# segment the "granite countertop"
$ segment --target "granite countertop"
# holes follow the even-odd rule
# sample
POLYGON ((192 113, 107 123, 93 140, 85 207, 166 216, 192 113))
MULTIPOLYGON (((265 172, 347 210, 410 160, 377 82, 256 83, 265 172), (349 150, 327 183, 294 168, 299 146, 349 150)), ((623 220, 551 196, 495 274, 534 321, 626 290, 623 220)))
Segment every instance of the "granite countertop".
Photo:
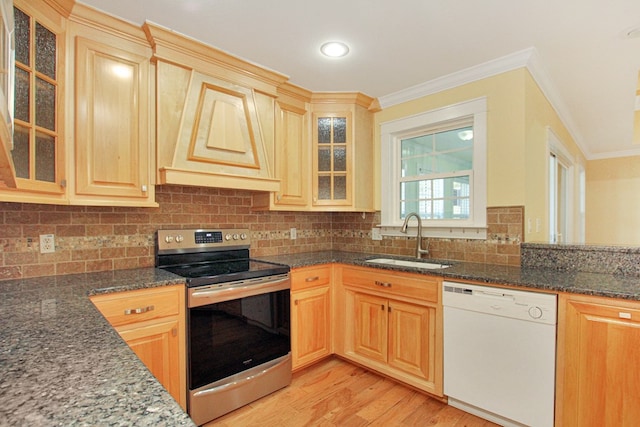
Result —
MULTIPOLYGON (((146 368, 89 300, 90 295, 184 283, 182 278, 155 268, 138 269, 16 280, 0 281, 0 425, 59 426, 162 426, 193 425, 192 421, 146 368)), ((634 300, 640 300, 640 276, 579 272, 536 267, 528 268, 449 261, 453 266, 440 270, 428 270, 368 263, 367 260, 384 255, 333 251, 324 251, 266 257, 260 259, 289 265, 294 268, 333 262, 440 276, 450 280, 469 280, 553 291, 595 295, 634 300)), ((391 258, 413 260, 405 257, 384 256, 391 258)))
POLYGON ((176 426, 180 425, 193 426, 192 421, 163 387, 158 382, 88 299, 90 294, 184 283, 180 277, 152 268, 18 280, 0 281, 0 426, 176 426))
POLYGON ((452 265, 445 269, 425 270, 408 267, 378 264, 365 262, 369 259, 382 257, 409 260, 416 260, 412 258, 375 254, 332 251, 315 252, 261 257, 262 260, 287 264, 295 268, 333 262, 399 271, 441 276, 449 280, 468 280, 559 292, 564 292, 636 300, 640 300, 640 276, 633 275, 569 271, 541 267, 527 268, 499 265, 472 263, 456 261, 429 260, 452 265))

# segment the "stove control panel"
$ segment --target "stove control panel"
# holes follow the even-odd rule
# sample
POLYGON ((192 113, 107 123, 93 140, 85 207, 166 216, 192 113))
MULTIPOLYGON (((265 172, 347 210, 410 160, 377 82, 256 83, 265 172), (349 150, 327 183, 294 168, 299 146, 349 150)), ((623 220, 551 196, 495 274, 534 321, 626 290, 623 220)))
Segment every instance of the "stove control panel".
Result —
POLYGON ((157 235, 157 243, 159 251, 172 250, 184 250, 204 248, 219 248, 223 249, 235 247, 248 247, 250 243, 249 229, 219 229, 215 230, 195 229, 174 229, 172 230, 158 230, 157 235))

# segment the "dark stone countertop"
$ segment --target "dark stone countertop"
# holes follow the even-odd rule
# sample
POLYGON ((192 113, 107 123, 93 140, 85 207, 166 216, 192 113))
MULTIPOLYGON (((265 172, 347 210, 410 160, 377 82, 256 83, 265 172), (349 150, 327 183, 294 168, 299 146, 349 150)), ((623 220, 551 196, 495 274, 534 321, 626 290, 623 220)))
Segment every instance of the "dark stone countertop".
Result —
MULTIPOLYGON (((150 373, 88 299, 90 295, 184 283, 182 278, 158 269, 148 268, 86 274, 0 281, 0 414, 0 425, 59 426, 166 426, 193 425, 192 421, 150 373)), ((469 280, 553 291, 595 295, 634 300, 640 300, 640 280, 638 276, 565 271, 543 268, 528 268, 449 261, 453 266, 442 270, 420 270, 408 267, 386 266, 365 262, 369 259, 381 257, 412 260, 407 258, 374 254, 324 251, 266 257, 260 259, 289 265, 294 268, 333 262, 440 276, 450 280, 469 280)))
POLYGON ((0 281, 0 403, 0 426, 193 426, 192 421, 163 387, 158 382, 88 299, 87 295, 183 283, 177 276, 151 268, 18 280, 0 281))
POLYGON ((472 263, 456 261, 428 260, 452 265, 447 269, 427 270, 389 265, 384 265, 367 262, 368 259, 381 258, 392 258, 416 261, 412 258, 374 254, 333 251, 316 252, 282 255, 260 258, 266 261, 287 264, 295 268, 333 262, 399 271, 441 276, 447 280, 458 281, 470 280, 487 283, 502 284, 517 287, 609 297, 634 300, 640 300, 640 276, 573 271, 568 271, 549 268, 524 268, 512 266, 472 263))

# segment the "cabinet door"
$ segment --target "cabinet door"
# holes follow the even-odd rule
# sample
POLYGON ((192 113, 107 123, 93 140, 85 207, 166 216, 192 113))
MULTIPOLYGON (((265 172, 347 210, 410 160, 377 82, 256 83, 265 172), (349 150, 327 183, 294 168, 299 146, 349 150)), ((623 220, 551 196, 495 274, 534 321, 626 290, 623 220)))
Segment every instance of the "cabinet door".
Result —
POLYGON ((180 338, 180 325, 178 320, 168 320, 164 322, 148 323, 144 325, 135 324, 117 328, 118 332, 150 371, 175 399, 181 403, 180 368, 179 342, 180 338))
POLYGON ((305 110, 286 105, 280 104, 278 110, 279 115, 276 127, 276 141, 277 145, 275 162, 276 170, 276 177, 281 180, 280 190, 274 193, 274 204, 278 206, 307 207, 309 198, 309 155, 306 126, 308 122, 305 110))
POLYGON ((325 357, 331 353, 330 315, 330 287, 320 287, 292 293, 292 342, 293 364, 294 369, 325 357))
MULTIPOLYGON (((54 203, 63 203, 65 194, 65 157, 64 110, 65 98, 63 94, 69 79, 65 78, 66 52, 64 38, 66 21, 58 11, 42 0, 16 0, 13 19, 15 23, 14 33, 10 39, 15 41, 14 96, 13 136, 6 134, 5 148, 11 157, 8 163, 0 165, 3 170, 2 175, 8 175, 7 183, 18 189, 0 195, 3 200, 54 203)), ((3 69, 0 74, 3 80, 7 71, 3 69)))
POLYGON ((351 205, 352 153, 352 120, 350 111, 341 113, 314 113, 313 118, 313 145, 314 151, 313 180, 313 204, 317 206, 346 206, 351 205))
POLYGON ((421 378, 433 381, 434 371, 433 363, 435 359, 435 320, 436 312, 435 308, 405 303, 391 300, 389 304, 389 350, 388 361, 389 365, 421 378))
POLYGON ((388 309, 387 299, 365 294, 355 293, 354 298, 355 311, 354 352, 374 360, 385 362, 387 361, 387 334, 388 320, 387 307, 388 309))
MULTIPOLYGON (((76 179, 75 192, 79 197, 96 196, 134 201, 139 200, 145 201, 150 198, 151 182, 150 149, 151 144, 149 110, 150 95, 149 66, 150 50, 112 37, 109 45, 80 35, 75 37, 75 71, 76 75, 75 136, 76 179)), ((97 35, 90 33, 93 38, 97 35)))
POLYGON ((561 304, 560 332, 558 377, 560 382, 559 387, 556 424, 567 427, 574 426, 628 426, 637 425, 640 415, 640 304, 626 303, 616 306, 613 301, 600 298, 578 298, 570 297, 561 304))

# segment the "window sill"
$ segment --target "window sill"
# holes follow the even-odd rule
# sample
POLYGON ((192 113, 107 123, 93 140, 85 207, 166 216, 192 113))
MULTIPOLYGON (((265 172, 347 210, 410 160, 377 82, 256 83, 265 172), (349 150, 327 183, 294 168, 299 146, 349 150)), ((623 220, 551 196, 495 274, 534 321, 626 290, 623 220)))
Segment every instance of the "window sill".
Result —
MULTIPOLYGON (((422 231, 422 237, 430 238, 457 239, 468 239, 487 240, 487 227, 431 227, 423 226, 422 231)), ((415 237, 417 234, 417 227, 409 227, 406 234, 400 231, 401 227, 395 226, 389 226, 379 225, 381 235, 392 237, 415 237)))

